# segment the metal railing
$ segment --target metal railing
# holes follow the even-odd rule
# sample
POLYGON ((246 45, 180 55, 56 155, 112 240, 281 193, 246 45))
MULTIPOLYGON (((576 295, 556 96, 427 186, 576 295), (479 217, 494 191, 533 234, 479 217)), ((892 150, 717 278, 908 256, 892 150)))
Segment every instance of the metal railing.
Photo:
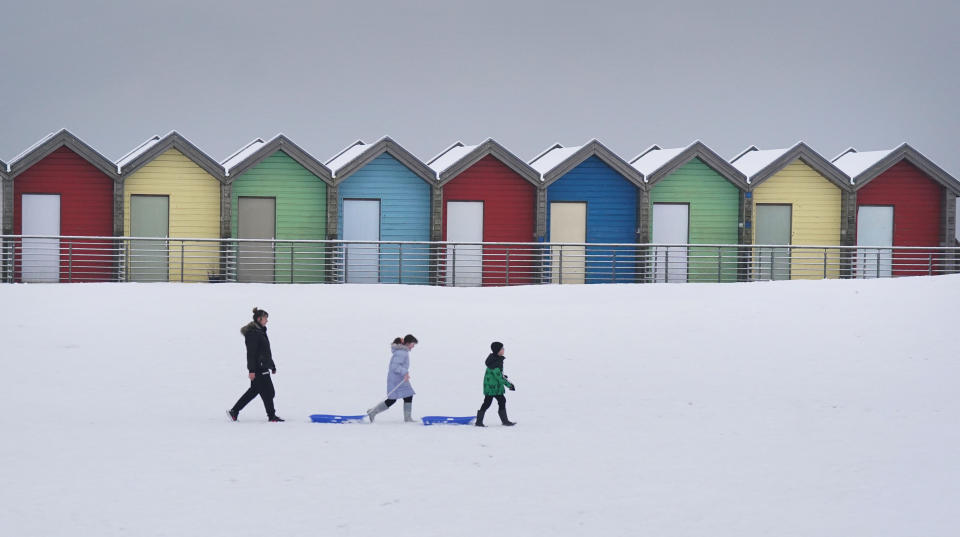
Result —
POLYGON ((233 239, 49 236, 0 235, 0 282, 251 282, 274 283, 395 283, 450 286, 498 286, 544 284, 687 282, 723 282, 801 279, 866 278, 948 274, 960 272, 960 247, 886 247, 690 244, 453 243, 449 242, 233 239))

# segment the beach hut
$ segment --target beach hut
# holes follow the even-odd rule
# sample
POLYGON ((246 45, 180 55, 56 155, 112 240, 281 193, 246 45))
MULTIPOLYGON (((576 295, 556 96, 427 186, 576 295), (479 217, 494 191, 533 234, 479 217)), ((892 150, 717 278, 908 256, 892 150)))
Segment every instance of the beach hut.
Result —
POLYGON ((946 262, 942 253, 931 250, 899 250, 888 247, 905 246, 953 246, 956 228, 954 206, 960 183, 918 151, 905 143, 895 149, 860 152, 852 148, 833 159, 833 163, 851 178, 856 196, 856 245, 879 248, 858 251, 855 274, 859 277, 907 276, 937 273, 943 270, 946 262))
MULTIPOLYGON (((434 219, 442 222, 442 240, 453 242, 510 242, 533 243, 537 236, 537 192, 540 185, 539 175, 534 169, 494 140, 489 139, 478 145, 453 144, 427 163, 438 175, 441 201, 434 204, 434 219)), ((537 252, 530 248, 508 248, 493 246, 460 245, 447 248, 445 262, 445 280, 448 285, 511 285, 532 283, 538 278, 536 256, 537 252)))
MULTIPOLYGON (((852 226, 852 189, 848 177, 831 163, 801 141, 787 149, 760 150, 755 146, 751 146, 732 159, 731 164, 748 178, 751 199, 745 221, 753 232, 749 237, 753 244, 762 245, 829 246, 851 244, 849 233, 852 226)), ((814 279, 838 277, 842 272, 839 250, 765 247, 754 249, 753 277, 757 279, 814 279)))
MULTIPOLYGON (((332 177, 328 168, 282 134, 267 142, 257 138, 221 162, 226 172, 225 185, 230 197, 230 237, 242 239, 322 240, 327 238, 327 196, 332 177)), ((237 276, 239 281, 308 283, 325 281, 325 249, 323 245, 298 243, 278 243, 275 250, 273 243, 239 242, 237 246, 237 276)))
POLYGON ((223 278, 224 271, 220 265, 220 248, 217 242, 176 240, 168 241, 159 239, 211 238, 216 240, 229 233, 228 223, 220 218, 224 211, 221 192, 224 173, 220 165, 177 132, 172 132, 162 137, 154 136, 118 160, 117 165, 123 187, 123 235, 144 239, 131 241, 126 252, 127 279, 134 281, 216 281, 223 278))
MULTIPOLYGON (((324 163, 333 174, 337 205, 331 217, 336 223, 327 229, 337 229, 337 237, 346 241, 429 241, 432 237, 431 207, 436 181, 434 171, 388 136, 374 143, 355 142, 324 163)), ((430 250, 424 245, 385 244, 381 246, 357 243, 346 246, 343 253, 345 282, 353 283, 429 283, 431 276, 430 250)))
MULTIPOLYGON (((745 176, 702 142, 697 141, 686 147, 665 149, 654 144, 629 162, 643 175, 648 193, 644 213, 650 215, 641 225, 641 242, 678 245, 695 244, 738 244, 740 240, 744 194, 748 189, 745 176)), ((652 270, 654 281, 682 282, 687 281, 736 281, 738 276, 738 248, 656 247, 652 270)))
MULTIPOLYGON (((641 191, 645 188, 641 173, 595 139, 581 146, 570 147, 554 144, 531 160, 530 164, 541 176, 542 183, 541 190, 546 196, 541 202, 540 211, 545 213, 545 240, 550 243, 635 243, 638 237, 638 208, 641 191)), ((557 283, 596 283, 629 281, 639 275, 635 249, 571 246, 551 246, 550 280, 557 283)))
MULTIPOLYGON (((109 160, 70 132, 65 129, 45 136, 12 160, 8 175, 12 188, 12 232, 19 235, 111 237, 114 233, 116 169, 109 160)), ((16 256, 14 277, 16 281, 35 282, 82 282, 111 280, 115 274, 115 259, 111 250, 113 241, 101 239, 80 240, 70 239, 63 243, 54 238, 23 239, 21 252, 16 256)))

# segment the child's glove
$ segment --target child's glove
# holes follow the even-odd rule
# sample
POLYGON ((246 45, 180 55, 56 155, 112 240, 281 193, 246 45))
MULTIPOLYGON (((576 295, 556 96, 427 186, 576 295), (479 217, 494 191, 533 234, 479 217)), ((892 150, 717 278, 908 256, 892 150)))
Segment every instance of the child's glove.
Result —
POLYGON ((508 385, 508 389, 511 391, 515 391, 515 385, 513 383, 509 383, 508 385))

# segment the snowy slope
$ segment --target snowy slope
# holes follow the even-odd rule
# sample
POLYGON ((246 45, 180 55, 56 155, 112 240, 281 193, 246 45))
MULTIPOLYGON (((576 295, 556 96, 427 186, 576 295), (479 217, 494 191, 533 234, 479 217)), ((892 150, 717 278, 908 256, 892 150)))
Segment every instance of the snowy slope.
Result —
POLYGON ((304 286, 139 284, 3 285, 0 292, 5 318, 0 332, 7 373, 0 416, 0 534, 12 536, 93 535, 102 536, 385 535, 796 536, 955 536, 960 525, 960 444, 955 321, 960 276, 892 280, 795 282, 714 285, 552 286, 502 289, 455 289, 402 286, 304 286), (403 425, 399 405, 381 415, 375 425, 322 425, 307 422, 314 412, 360 413, 383 396, 389 340, 408 331, 422 341, 411 355, 415 414, 473 415, 480 402, 483 360, 492 339, 506 343, 506 370, 519 388, 507 395, 514 428, 501 428, 491 408, 488 428, 403 425), (231 424, 223 413, 247 386, 240 329, 255 304, 271 312, 269 330, 277 365, 277 409, 288 423, 267 424, 257 399, 231 424))

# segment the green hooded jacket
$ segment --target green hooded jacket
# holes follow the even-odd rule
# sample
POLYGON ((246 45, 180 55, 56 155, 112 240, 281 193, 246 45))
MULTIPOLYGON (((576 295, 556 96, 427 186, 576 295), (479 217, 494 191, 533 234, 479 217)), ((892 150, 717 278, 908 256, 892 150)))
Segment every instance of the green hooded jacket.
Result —
POLYGON ((487 368, 484 376, 483 385, 483 394, 486 396, 492 396, 503 395, 505 392, 505 388, 512 385, 503 374, 503 365, 504 357, 491 353, 486 360, 486 364, 487 368))

